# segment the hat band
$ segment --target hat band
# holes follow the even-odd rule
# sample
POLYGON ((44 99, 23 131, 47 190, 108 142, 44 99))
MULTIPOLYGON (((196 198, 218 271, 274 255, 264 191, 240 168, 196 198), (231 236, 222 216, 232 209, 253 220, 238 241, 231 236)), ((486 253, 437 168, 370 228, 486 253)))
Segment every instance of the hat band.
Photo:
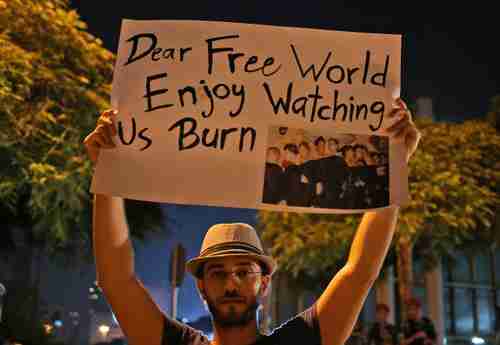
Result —
POLYGON ((217 252, 229 250, 242 250, 256 254, 260 255, 264 255, 263 251, 257 247, 254 246, 247 243, 239 242, 234 242, 229 244, 227 243, 220 244, 212 246, 206 249, 200 253, 200 257, 211 255, 217 252))

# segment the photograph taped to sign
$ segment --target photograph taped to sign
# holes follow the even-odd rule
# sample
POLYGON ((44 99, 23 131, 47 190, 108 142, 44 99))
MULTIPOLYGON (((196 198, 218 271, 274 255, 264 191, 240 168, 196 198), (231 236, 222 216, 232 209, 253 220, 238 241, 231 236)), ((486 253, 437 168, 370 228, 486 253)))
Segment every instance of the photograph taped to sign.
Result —
POLYGON ((293 129, 281 126, 269 127, 268 142, 266 149, 266 160, 263 170, 264 180, 262 198, 262 203, 283 206, 305 207, 348 210, 359 209, 371 209, 389 206, 389 139, 385 136, 324 133, 301 129, 293 129))
MULTIPOLYGON (((386 130, 395 122, 388 116, 400 91, 401 36, 222 22, 153 20, 123 20, 113 78, 111 104, 118 112, 115 120, 118 130, 114 140, 117 148, 103 151, 99 158, 91 187, 92 192, 148 201, 228 207, 293 209, 298 212, 318 212, 337 213, 362 211, 407 202, 407 168, 403 143, 388 138, 386 130), (269 145, 280 128, 292 132, 301 129, 307 134, 311 152, 317 149, 314 144, 320 133, 328 150, 328 139, 335 138, 342 142, 346 156, 345 163, 366 145, 365 160, 381 160, 387 162, 374 173, 384 175, 384 179, 364 178, 357 186, 368 184, 362 193, 352 193, 341 203, 331 197, 332 180, 317 173, 298 177, 314 186, 311 201, 296 200, 286 188, 297 188, 292 182, 285 184, 277 202, 274 195, 269 199, 269 188, 265 187, 265 164, 267 157, 279 153, 269 145), (383 150, 374 147, 372 140, 386 145, 383 150), (351 144, 351 151, 344 142, 354 140, 351 144)), ((362 167, 350 167, 330 174, 370 175, 362 167)), ((297 150, 300 156, 300 142, 286 148, 279 145, 280 155, 291 156, 297 150)), ((346 183, 344 187, 347 192, 352 184, 346 183)))

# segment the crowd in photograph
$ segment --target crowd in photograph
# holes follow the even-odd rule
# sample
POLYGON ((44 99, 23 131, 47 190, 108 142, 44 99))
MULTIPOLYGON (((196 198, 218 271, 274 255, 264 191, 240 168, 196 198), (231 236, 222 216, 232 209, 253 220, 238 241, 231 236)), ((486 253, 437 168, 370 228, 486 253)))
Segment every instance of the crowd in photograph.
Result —
MULTIPOLYGON (((264 182, 263 203, 293 206, 344 209, 363 209, 387 206, 389 202, 389 179, 387 145, 369 145, 358 143, 354 140, 350 143, 341 143, 338 139, 319 136, 311 141, 303 141, 299 143, 286 143, 282 147, 272 146, 267 148, 264 182)), ((377 144, 386 139, 374 136, 372 141, 377 144)))

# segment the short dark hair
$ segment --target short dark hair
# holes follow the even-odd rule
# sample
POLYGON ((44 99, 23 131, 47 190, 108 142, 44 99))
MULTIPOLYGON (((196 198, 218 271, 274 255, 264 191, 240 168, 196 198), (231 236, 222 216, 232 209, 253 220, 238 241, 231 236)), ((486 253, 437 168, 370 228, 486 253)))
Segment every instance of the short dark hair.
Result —
POLYGON ((337 139, 333 138, 329 138, 328 141, 329 142, 335 142, 337 146, 339 143, 339 141, 337 139))
POLYGON ((413 306, 419 309, 421 308, 421 302, 418 298, 414 297, 411 297, 407 299, 406 304, 409 306, 413 306))
POLYGON ((323 136, 321 136, 317 137, 314 141, 314 145, 317 146, 318 146, 318 145, 321 140, 324 144, 325 142, 325 140, 323 136))
POLYGON ((367 147, 365 145, 361 144, 356 144, 355 146, 354 144, 354 148, 353 146, 354 150, 355 150, 359 148, 363 149, 364 150, 368 151, 367 147))
POLYGON ((349 145, 345 145, 341 148, 340 152, 341 151, 344 157, 345 157, 347 151, 354 150, 353 147, 354 146, 349 145))
POLYGON ((273 151, 279 154, 281 153, 280 149, 277 147, 273 146, 271 147, 270 147, 266 150, 269 152, 273 151))
POLYGON ((295 154, 299 154, 297 145, 292 143, 289 143, 285 145, 284 148, 285 151, 289 151, 295 154))
POLYGON ((303 143, 302 141, 299 145, 299 147, 301 146, 305 147, 308 151, 310 151, 310 147, 308 142, 303 141, 303 143))

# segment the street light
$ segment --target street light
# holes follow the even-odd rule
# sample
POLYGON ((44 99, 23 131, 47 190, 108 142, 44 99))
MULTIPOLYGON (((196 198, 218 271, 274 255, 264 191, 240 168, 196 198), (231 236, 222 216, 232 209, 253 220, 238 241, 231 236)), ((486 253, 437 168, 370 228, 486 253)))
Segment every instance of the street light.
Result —
POLYGON ((46 334, 51 334, 52 330, 53 330, 53 326, 49 323, 45 323, 43 326, 46 334))
POLYGON ((482 338, 477 336, 473 336, 471 339, 471 343, 475 345, 480 345, 485 344, 485 340, 482 338))
POLYGON ((101 324, 98 329, 103 339, 107 339, 106 338, 110 330, 110 327, 107 325, 105 324, 101 324))

